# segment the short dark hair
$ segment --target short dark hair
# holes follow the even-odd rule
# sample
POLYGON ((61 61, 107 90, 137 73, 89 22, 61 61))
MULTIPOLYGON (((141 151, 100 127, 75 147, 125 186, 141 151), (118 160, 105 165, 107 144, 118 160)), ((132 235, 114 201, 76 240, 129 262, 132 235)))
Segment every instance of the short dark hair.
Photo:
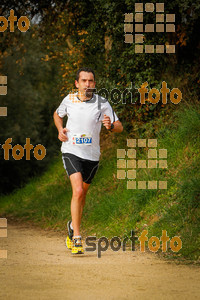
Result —
POLYGON ((94 78, 95 81, 95 74, 93 69, 87 67, 83 67, 79 69, 76 74, 76 81, 80 80, 79 79, 79 75, 81 71, 82 73, 82 71, 90 73, 91 72, 93 74, 94 78))

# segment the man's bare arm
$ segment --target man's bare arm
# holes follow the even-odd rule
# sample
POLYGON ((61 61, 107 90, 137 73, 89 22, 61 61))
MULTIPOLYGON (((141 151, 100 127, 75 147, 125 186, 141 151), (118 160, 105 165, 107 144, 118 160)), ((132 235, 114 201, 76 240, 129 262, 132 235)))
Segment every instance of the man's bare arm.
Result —
POLYGON ((58 115, 56 111, 55 111, 53 116, 55 125, 57 127, 58 133, 58 139, 63 142, 67 141, 68 139, 66 135, 66 133, 68 130, 67 128, 63 128, 63 118, 62 118, 58 115))
MULTIPOLYGON (((118 120, 114 122, 113 121, 114 129, 113 127, 112 132, 117 132, 119 133, 123 131, 123 127, 121 122, 118 120)), ((103 125, 109 130, 111 127, 111 122, 110 117, 104 114, 104 119, 102 121, 103 125)))
POLYGON ((113 127, 112 132, 116 132, 121 133, 123 131, 123 127, 122 123, 118 120, 114 122, 113 121, 114 129, 113 127))

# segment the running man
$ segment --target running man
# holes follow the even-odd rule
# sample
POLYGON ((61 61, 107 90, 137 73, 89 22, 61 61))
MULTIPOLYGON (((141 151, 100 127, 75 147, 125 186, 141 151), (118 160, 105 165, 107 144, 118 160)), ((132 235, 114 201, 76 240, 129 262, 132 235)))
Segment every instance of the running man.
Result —
POLYGON ((89 68, 82 68, 78 70, 76 77, 75 85, 78 90, 78 92, 74 94, 70 94, 64 98, 60 105, 54 113, 54 121, 58 131, 58 139, 63 143, 61 148, 63 163, 70 180, 72 188, 71 213, 72 221, 67 222, 68 234, 66 241, 67 247, 72 250, 72 254, 79 254, 84 253, 81 239, 80 228, 81 220, 87 192, 98 168, 100 153, 99 137, 102 123, 111 132, 123 132, 123 127, 117 116, 109 103, 105 98, 101 97, 94 93, 95 85, 95 74, 93 70, 89 68), (63 117, 68 116, 66 127, 63 127, 63 117))

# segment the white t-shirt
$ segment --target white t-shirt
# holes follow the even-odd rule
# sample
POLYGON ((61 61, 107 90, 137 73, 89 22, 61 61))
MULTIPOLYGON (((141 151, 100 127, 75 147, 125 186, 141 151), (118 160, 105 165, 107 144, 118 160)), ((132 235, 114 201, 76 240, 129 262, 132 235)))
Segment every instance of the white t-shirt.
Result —
POLYGON ((62 143, 61 149, 62 153, 70 153, 82 158, 94 161, 98 161, 100 156, 100 134, 102 122, 105 114, 110 117, 112 123, 118 120, 118 118, 108 101, 104 98, 94 93, 92 99, 85 101, 80 101, 76 94, 70 94, 65 97, 56 111, 58 115, 62 118, 67 115, 68 119, 66 124, 66 128, 70 131, 67 132, 68 141, 62 143))

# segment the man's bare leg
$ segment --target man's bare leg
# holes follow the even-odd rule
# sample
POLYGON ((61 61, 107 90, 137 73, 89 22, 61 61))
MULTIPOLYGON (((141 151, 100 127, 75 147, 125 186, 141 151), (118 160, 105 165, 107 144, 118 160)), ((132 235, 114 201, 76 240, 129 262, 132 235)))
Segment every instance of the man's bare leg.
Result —
POLYGON ((72 193, 71 208, 72 222, 74 234, 74 236, 80 236, 80 227, 82 214, 84 205, 85 205, 85 200, 87 192, 88 189, 90 185, 83 182, 82 176, 80 172, 79 172, 72 174, 70 177, 70 179, 72 187, 72 193))
POLYGON ((82 218, 83 209, 85 205, 86 195, 89 188, 90 184, 85 183, 84 181, 83 183, 83 197, 81 209, 81 216, 82 218))

